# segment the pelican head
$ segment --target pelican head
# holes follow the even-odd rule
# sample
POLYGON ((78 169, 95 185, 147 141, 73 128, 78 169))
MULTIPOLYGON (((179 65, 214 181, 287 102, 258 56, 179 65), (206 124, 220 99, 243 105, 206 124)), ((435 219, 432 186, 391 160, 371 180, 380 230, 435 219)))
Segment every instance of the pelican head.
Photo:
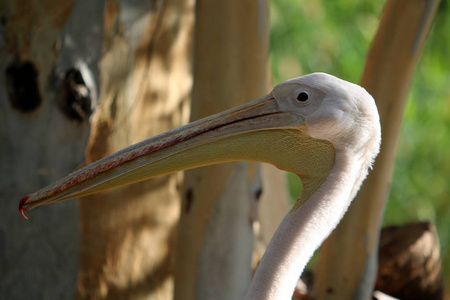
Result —
POLYGON ((268 95, 236 108, 199 120, 133 145, 85 167, 34 193, 23 198, 19 206, 20 213, 38 206, 82 196, 173 172, 211 164, 240 160, 259 161, 273 164, 279 168, 297 174, 303 180, 304 188, 298 205, 304 202, 320 185, 325 179, 333 166, 338 152, 349 151, 361 157, 362 163, 367 166, 372 162, 378 151, 380 140, 380 128, 377 110, 373 99, 363 88, 325 73, 313 73, 278 84, 268 95))
POLYGON ((307 131, 310 136, 318 139, 330 141, 337 150, 352 149, 358 154, 362 148, 368 148, 366 153, 373 153, 373 157, 367 156, 367 160, 373 160, 379 149, 381 132, 378 113, 375 102, 365 89, 357 85, 324 73, 314 73, 305 76, 289 80, 278 85, 273 89, 272 93, 285 111, 297 111, 303 118, 307 127, 307 131), (304 92, 310 95, 307 101, 298 101, 304 92))

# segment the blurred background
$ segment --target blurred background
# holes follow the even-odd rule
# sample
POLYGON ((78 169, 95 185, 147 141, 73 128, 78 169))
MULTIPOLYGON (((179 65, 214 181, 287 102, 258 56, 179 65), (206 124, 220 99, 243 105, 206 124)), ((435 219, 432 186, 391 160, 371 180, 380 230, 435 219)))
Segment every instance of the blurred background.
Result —
MULTIPOLYGON (((450 140, 449 136, 450 118, 450 30, 449 0, 443 0, 440 5, 434 24, 428 37, 412 83, 405 110, 397 151, 397 155, 392 185, 384 219, 384 225, 401 224, 418 221, 430 221, 436 224, 440 240, 444 272, 447 284, 450 276, 450 186, 449 182, 450 166, 450 140)), ((270 54, 274 84, 299 75, 314 72, 326 72, 355 83, 359 82, 370 43, 376 31, 384 1, 323 1, 271 0, 271 21, 270 54)), ((290 184, 292 200, 299 194, 300 182, 294 175, 288 174, 290 184)))

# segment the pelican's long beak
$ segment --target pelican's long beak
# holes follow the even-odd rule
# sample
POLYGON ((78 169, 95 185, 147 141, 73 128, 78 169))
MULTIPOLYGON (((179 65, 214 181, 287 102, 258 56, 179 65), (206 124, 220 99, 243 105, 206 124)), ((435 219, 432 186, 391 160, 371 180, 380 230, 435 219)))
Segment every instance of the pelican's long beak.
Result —
POLYGON ((20 213, 26 218, 23 212, 42 205, 87 195, 119 186, 178 171, 221 162, 243 160, 259 161, 271 163, 282 169, 287 169, 283 164, 284 160, 275 158, 281 156, 279 147, 289 148, 299 142, 291 138, 290 128, 302 131, 303 118, 293 112, 284 112, 280 110, 273 96, 271 94, 242 106, 197 121, 159 135, 131 146, 87 166, 34 193, 28 195, 21 200, 19 207, 20 213), (280 131, 284 133, 283 137, 279 135, 280 131))

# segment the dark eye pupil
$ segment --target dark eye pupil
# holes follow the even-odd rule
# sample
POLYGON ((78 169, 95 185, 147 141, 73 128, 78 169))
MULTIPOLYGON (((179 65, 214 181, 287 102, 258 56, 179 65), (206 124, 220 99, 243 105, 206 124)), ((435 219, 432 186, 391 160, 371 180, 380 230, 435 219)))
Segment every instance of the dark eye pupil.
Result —
POLYGON ((308 100, 309 98, 309 97, 308 93, 304 92, 300 92, 297 97, 297 100, 301 102, 304 102, 308 100))

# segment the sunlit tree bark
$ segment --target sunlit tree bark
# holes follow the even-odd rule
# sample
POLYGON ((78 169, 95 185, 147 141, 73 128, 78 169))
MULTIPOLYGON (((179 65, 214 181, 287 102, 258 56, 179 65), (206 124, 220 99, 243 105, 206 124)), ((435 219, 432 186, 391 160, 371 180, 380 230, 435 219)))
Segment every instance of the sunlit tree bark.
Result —
MULTIPOLYGON (((194 2, 190 0, 168 1, 108 1, 105 13, 105 30, 104 51, 100 66, 102 76, 100 94, 100 105, 93 119, 91 136, 87 150, 87 161, 92 162, 132 144, 188 122, 191 83, 191 46, 194 2)), ((83 198, 80 202, 82 238, 81 249, 81 264, 78 289, 78 298, 113 299, 171 299, 173 294, 173 277, 176 224, 179 216, 179 189, 182 174, 178 173, 131 185, 83 198)))

